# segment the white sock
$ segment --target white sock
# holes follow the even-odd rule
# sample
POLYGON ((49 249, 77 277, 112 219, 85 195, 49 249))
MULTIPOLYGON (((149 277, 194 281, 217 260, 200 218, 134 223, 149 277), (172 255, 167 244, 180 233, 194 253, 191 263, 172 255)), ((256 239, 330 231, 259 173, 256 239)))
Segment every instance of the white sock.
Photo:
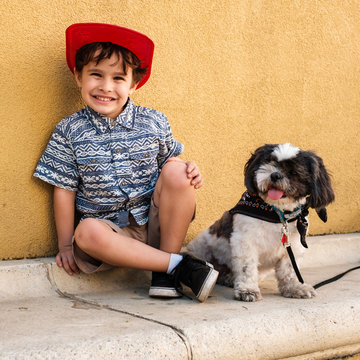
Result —
POLYGON ((168 274, 170 274, 178 264, 182 261, 183 257, 182 255, 171 253, 170 255, 170 259, 167 271, 165 272, 168 274))

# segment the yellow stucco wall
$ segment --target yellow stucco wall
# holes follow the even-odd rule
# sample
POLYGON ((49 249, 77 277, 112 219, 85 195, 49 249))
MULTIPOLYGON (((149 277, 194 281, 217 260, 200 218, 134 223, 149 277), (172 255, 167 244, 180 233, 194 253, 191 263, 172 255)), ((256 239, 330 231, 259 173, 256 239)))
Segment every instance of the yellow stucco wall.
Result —
POLYGON ((135 103, 158 109, 168 115, 175 137, 187 146, 183 158, 196 160, 202 171, 206 184, 197 193, 198 209, 196 221, 191 226, 187 241, 237 202, 243 190, 243 166, 251 151, 264 143, 290 142, 305 149, 316 151, 324 160, 333 177, 333 184, 337 195, 336 202, 328 208, 330 220, 324 226, 311 211, 311 234, 360 231, 360 197, 359 193, 360 153, 359 131, 360 127, 360 2, 344 0, 289 0, 279 1, 245 0, 154 0, 150 1, 130 0, 51 0, 2 0, 0 31, 1 96, 0 119, 0 259, 55 255, 56 243, 51 207, 51 187, 32 177, 33 170, 55 126, 61 119, 77 110, 81 104, 75 83, 65 63, 65 28, 75 22, 105 22, 133 28, 150 36, 155 41, 155 54, 152 75, 149 82, 133 96, 135 103))

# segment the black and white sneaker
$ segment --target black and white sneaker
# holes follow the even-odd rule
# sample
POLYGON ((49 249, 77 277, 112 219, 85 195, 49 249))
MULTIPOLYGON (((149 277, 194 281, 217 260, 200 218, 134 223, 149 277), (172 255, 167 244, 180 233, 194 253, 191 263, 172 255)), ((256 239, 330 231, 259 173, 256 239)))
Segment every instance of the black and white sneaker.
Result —
POLYGON ((180 282, 189 287, 190 287, 193 292, 199 301, 203 302, 207 299, 211 292, 216 282, 219 273, 214 268, 211 264, 204 261, 196 258, 188 254, 184 254, 181 262, 177 266, 174 270, 172 274, 174 277, 175 283, 175 287, 181 286, 180 282))
POLYGON ((164 272, 152 272, 152 278, 151 285, 149 291, 149 297, 168 298, 178 298, 182 296, 182 289, 180 285, 180 288, 175 286, 174 276, 168 274, 164 272))

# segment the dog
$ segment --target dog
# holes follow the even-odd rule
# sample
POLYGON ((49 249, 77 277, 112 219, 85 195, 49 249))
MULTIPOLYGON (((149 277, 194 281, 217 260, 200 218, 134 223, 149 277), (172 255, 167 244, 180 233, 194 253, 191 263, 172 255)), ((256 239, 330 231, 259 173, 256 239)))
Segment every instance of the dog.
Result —
POLYGON ((285 297, 294 298, 310 298, 316 295, 313 287, 298 280, 289 256, 285 248, 290 244, 297 261, 301 260, 304 250, 307 246, 305 238, 308 230, 308 208, 314 208, 322 221, 327 222, 326 206, 334 201, 335 197, 330 178, 322 159, 313 152, 302 150, 289 143, 283 144, 267 144, 256 149, 245 165, 244 170, 246 192, 234 208, 224 213, 222 217, 188 244, 186 248, 187 252, 212 264, 219 272, 218 284, 234 287, 234 299, 248 302, 262 300, 259 284, 259 274, 274 269, 280 293, 285 297))

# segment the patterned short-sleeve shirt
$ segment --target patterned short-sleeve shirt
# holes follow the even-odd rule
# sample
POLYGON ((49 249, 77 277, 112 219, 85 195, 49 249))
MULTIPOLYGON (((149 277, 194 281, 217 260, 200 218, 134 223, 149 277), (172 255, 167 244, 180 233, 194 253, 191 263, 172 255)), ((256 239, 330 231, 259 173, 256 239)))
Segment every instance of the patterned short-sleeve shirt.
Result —
POLYGON ((144 107, 136 106, 130 98, 123 112, 115 119, 108 118, 87 107, 62 120, 57 126, 36 168, 34 175, 44 181, 58 187, 76 192, 76 207, 83 217, 91 217, 107 219, 122 227, 128 225, 128 214, 132 214, 139 225, 147 223, 150 200, 162 167, 170 157, 177 156, 183 152, 183 146, 173 138, 168 120, 165 115, 158 111, 144 107))

